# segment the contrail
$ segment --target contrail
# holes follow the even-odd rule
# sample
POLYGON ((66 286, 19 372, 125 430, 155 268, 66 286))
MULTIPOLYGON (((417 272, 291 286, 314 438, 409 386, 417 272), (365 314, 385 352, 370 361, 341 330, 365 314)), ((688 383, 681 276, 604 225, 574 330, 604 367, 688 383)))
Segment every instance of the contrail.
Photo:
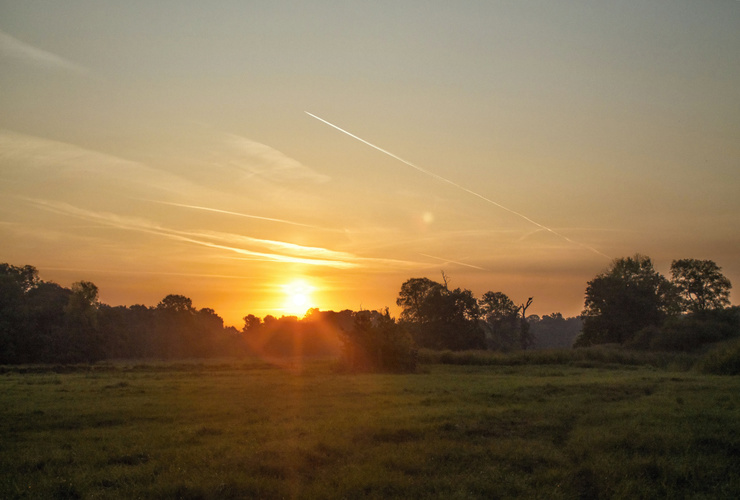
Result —
POLYGON ((481 270, 485 271, 486 269, 481 267, 461 262, 443 258, 434 256, 428 254, 420 253, 420 255, 430 258, 446 262, 447 263, 451 263, 479 270, 481 270))
POLYGON ((538 227, 548 232, 561 238, 570 243, 587 249, 610 260, 612 258, 594 248, 579 242, 573 240, 564 235, 559 233, 554 230, 535 221, 530 218, 480 194, 435 173, 427 170, 361 138, 305 110, 306 114, 375 149, 427 175, 476 197, 503 210, 513 214, 538 227))

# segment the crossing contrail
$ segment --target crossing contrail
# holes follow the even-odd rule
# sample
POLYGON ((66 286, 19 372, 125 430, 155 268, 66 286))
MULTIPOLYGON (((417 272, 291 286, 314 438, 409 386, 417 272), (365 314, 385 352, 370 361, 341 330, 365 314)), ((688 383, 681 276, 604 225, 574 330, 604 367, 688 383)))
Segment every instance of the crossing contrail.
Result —
POLYGON ((450 263, 475 269, 485 271, 486 269, 481 267, 457 261, 422 253, 420 255, 430 258, 446 262, 446 263, 450 263))
POLYGON ((504 206, 497 202, 435 173, 425 169, 359 137, 307 111, 304 112, 310 116, 351 137, 429 176, 440 181, 448 184, 499 208, 517 216, 534 225, 570 243, 589 250, 610 260, 611 257, 594 248, 571 239, 564 235, 546 226, 535 221, 523 214, 504 206))

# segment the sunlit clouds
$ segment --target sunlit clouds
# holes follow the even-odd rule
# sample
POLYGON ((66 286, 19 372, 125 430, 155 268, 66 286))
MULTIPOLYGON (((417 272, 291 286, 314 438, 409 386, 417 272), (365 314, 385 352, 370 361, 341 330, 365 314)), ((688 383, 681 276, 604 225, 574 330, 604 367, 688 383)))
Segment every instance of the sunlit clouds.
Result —
POLYGON ((322 248, 302 246, 285 242, 266 240, 247 236, 209 231, 188 231, 168 229, 144 219, 122 216, 109 213, 88 211, 63 203, 29 199, 28 203, 56 213, 68 215, 92 222, 127 231, 138 231, 185 243, 189 243, 236 254, 245 259, 261 260, 308 265, 347 268, 358 266, 357 258, 344 252, 336 252, 322 248))

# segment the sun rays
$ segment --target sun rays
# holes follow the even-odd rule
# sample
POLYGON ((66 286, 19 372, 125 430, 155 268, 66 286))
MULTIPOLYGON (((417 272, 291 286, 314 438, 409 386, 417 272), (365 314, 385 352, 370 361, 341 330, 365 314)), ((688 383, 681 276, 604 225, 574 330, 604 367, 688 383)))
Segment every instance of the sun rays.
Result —
POLYGON ((287 315, 303 316, 307 310, 313 307, 317 307, 313 295, 318 288, 305 278, 295 278, 288 283, 281 286, 283 297, 283 301, 282 308, 287 315))

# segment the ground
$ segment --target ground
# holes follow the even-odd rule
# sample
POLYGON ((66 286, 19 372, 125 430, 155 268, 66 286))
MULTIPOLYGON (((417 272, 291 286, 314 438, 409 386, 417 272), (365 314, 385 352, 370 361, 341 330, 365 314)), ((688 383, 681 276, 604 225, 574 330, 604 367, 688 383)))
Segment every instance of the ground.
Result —
POLYGON ((614 364, 493 366, 422 365, 420 373, 403 375, 337 373, 333 361, 316 361, 278 366, 253 359, 246 361, 130 364, 120 363, 72 367, 6 367, 0 378, 0 498, 621 498, 736 498, 740 496, 740 397, 740 378, 614 364))

